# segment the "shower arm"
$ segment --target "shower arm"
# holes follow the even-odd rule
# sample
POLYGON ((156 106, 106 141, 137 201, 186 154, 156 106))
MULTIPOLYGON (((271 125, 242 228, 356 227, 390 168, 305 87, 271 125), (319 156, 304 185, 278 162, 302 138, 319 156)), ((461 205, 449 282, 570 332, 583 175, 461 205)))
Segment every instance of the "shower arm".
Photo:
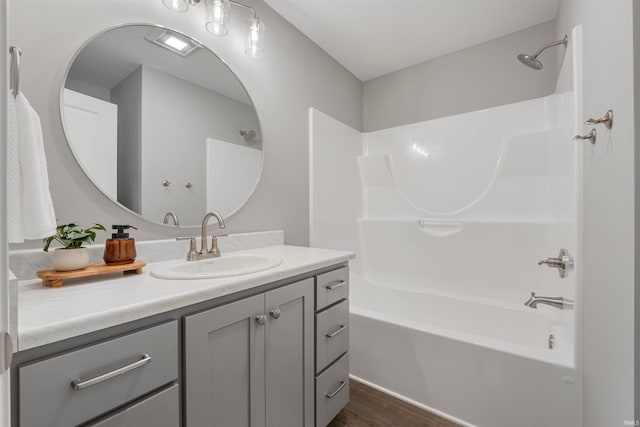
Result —
POLYGON ((532 55, 532 58, 535 59, 545 50, 548 48, 558 45, 562 44, 566 47, 568 43, 568 38, 566 34, 565 37, 561 40, 549 43, 542 47, 532 55))

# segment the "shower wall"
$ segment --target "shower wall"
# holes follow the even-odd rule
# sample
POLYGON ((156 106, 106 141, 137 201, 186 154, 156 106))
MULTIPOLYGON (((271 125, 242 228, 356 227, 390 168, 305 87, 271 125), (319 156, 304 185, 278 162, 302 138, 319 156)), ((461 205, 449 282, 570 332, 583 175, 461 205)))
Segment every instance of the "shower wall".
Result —
POLYGON ((533 290, 542 295, 561 294, 568 298, 576 298, 573 278, 561 279, 556 271, 536 265, 539 260, 556 255, 560 248, 566 248, 574 257, 577 251, 576 220, 577 212, 576 185, 578 145, 573 142, 575 102, 573 91, 504 106, 361 134, 315 110, 311 110, 311 230, 310 241, 313 246, 354 250, 359 255, 354 271, 369 280, 404 289, 446 293, 520 306, 533 290))
MULTIPOLYGON (((309 128, 310 154, 309 158, 310 180, 310 229, 309 238, 311 247, 336 248, 358 252, 360 247, 359 242, 357 220, 362 216, 362 191, 360 183, 357 160, 363 149, 362 133, 318 110, 311 108, 309 112, 309 128)), ((360 268, 360 258, 350 262, 351 270, 358 272, 360 268)))

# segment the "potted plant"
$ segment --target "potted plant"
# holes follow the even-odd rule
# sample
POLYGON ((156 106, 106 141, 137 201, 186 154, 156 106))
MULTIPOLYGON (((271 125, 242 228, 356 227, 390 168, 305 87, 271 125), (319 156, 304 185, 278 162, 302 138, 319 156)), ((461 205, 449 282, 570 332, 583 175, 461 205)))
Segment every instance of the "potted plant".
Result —
POLYGON ((97 230, 107 231, 101 224, 95 224, 91 227, 85 229, 80 226, 73 223, 57 225, 56 234, 43 239, 44 247, 43 251, 48 251, 51 243, 55 240, 62 244, 63 248, 57 248, 54 253, 53 258, 53 267, 59 271, 67 271, 83 269, 89 264, 89 255, 85 247, 81 247, 85 243, 90 244, 94 242, 97 230))

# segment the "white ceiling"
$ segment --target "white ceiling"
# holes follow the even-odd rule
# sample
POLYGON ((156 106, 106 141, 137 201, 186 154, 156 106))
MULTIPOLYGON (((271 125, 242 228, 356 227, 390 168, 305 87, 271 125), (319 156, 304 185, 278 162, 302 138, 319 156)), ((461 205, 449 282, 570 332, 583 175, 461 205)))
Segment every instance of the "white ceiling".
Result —
POLYGON ((312 40, 363 82, 400 69, 488 41, 528 27, 555 19, 560 0, 265 0, 265 2, 312 40))

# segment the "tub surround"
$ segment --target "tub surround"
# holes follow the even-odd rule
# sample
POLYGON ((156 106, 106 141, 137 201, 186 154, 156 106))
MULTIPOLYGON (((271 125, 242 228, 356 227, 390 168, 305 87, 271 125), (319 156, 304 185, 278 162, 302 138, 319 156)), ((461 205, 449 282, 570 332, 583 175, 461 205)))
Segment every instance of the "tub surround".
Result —
MULTIPOLYGON (((140 275, 111 275, 94 278, 71 280, 61 288, 52 289, 43 287, 40 280, 25 280, 18 284, 18 319, 17 352, 114 326, 260 286, 280 280, 345 262, 356 257, 350 252, 281 245, 277 245, 236 252, 243 252, 281 257, 284 263, 265 271, 233 277, 197 280, 165 280, 152 277, 150 272, 158 263, 149 263, 140 275)), ((242 242, 232 239, 224 245, 229 247, 241 247, 242 242)), ((165 243, 158 242, 158 258, 165 243)), ((275 237, 263 235, 264 241, 275 237)))
POLYGON ((310 113, 311 190, 311 245, 318 247, 348 248, 358 253, 359 262, 352 267, 351 348, 351 375, 454 421, 482 425, 580 425, 581 362, 580 343, 582 266, 577 261, 575 270, 565 278, 539 265, 539 260, 555 255, 562 247, 582 261, 582 157, 588 148, 572 141, 573 135, 582 133, 581 32, 578 26, 572 32, 560 73, 573 82, 572 89, 540 98, 360 134, 317 110, 310 113), (524 305, 531 292, 576 300, 576 310, 559 310, 552 307, 529 308, 524 305), (362 202, 346 204, 343 200, 358 200, 362 202), (336 164, 325 159, 342 159, 336 164))

